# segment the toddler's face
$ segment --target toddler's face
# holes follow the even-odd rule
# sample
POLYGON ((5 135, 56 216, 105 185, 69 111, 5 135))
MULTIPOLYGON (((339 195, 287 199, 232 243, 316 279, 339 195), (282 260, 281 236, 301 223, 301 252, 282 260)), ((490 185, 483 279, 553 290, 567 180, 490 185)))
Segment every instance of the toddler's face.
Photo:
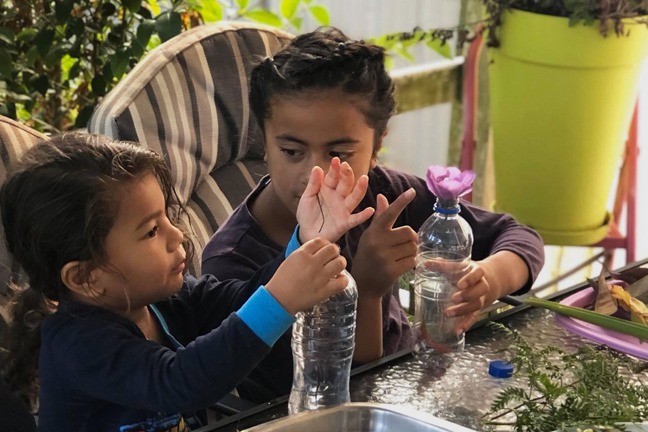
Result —
POLYGON ((374 129, 369 127, 362 112, 357 107, 358 101, 352 96, 346 95, 337 89, 305 93, 295 96, 275 96, 271 102, 271 118, 265 121, 266 156, 269 170, 275 192, 284 205, 295 215, 299 200, 307 184, 312 168, 317 165, 327 172, 332 158, 338 156, 342 162, 346 161, 351 166, 356 178, 369 172, 370 167, 375 166, 374 153, 374 129))
POLYGON ((124 185, 121 189, 121 193, 118 216, 106 239, 106 250, 108 257, 108 266, 101 270, 101 285, 111 305, 118 307, 126 306, 124 293, 128 293, 132 308, 138 308, 171 296, 182 287, 186 253, 182 245, 183 235, 169 220, 165 213, 165 199, 156 177, 151 174, 124 185))

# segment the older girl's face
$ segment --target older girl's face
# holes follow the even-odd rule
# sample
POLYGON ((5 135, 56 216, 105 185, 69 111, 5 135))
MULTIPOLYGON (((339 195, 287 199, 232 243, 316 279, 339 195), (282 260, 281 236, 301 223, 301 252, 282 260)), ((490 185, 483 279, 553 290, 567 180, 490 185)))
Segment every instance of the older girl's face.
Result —
POLYGON ((296 95, 276 96, 271 99, 271 117, 265 121, 266 158, 273 188, 277 196, 290 211, 295 214, 301 196, 307 184, 312 168, 317 165, 327 172, 332 158, 337 157, 351 166, 356 178, 367 173, 371 167, 375 166, 374 131, 367 123, 363 114, 357 107, 358 101, 338 90, 327 90, 296 95))

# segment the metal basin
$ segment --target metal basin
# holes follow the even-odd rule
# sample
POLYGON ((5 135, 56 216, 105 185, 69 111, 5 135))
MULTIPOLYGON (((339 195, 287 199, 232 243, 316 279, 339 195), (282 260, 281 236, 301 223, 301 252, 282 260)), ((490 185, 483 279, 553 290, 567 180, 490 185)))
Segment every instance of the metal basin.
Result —
POLYGON ((333 431, 356 432, 431 432, 468 432, 473 430, 452 423, 422 412, 387 404, 371 403, 350 403, 320 411, 307 412, 274 421, 248 429, 243 432, 328 432, 333 431))

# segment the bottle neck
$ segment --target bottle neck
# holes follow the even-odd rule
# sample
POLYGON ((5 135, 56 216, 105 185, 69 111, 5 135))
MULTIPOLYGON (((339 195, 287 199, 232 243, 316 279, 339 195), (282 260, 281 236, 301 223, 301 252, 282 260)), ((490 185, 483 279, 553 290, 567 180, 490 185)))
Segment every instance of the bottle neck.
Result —
POLYGON ((455 215, 460 212, 459 201, 458 199, 443 200, 438 198, 434 206, 434 211, 441 214, 446 215, 455 215))

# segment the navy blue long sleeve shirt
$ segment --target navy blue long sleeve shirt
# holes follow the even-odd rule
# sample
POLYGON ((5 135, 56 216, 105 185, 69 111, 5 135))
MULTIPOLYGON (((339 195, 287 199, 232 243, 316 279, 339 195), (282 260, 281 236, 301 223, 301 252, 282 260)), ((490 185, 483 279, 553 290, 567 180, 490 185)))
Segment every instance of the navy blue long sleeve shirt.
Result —
POLYGON ((39 430, 48 432, 119 431, 121 427, 178 413, 190 412, 208 407, 234 388, 270 350, 271 345, 295 320, 261 286, 269 280, 283 260, 282 255, 245 282, 234 280, 219 282, 211 275, 197 280, 187 276, 181 290, 173 297, 151 306, 167 336, 166 346, 147 340, 135 323, 104 308, 63 300, 55 313, 43 321, 41 350, 39 364, 40 388, 39 430), (272 301, 279 307, 279 318, 271 316, 272 301))

